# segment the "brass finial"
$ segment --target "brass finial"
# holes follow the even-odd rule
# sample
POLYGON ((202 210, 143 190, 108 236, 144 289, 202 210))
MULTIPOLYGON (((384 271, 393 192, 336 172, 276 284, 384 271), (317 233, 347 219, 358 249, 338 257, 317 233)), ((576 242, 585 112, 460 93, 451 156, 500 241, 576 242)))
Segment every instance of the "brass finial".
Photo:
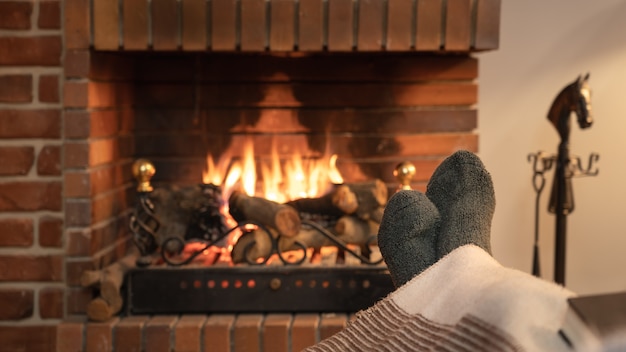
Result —
POLYGON ((412 179, 416 173, 416 167, 411 163, 406 161, 397 165, 393 172, 394 177, 400 182, 399 190, 411 190, 411 183, 412 179))
POLYGON ((149 160, 145 159, 137 159, 133 164, 132 168, 132 172, 138 183, 137 188, 137 192, 149 192, 153 191, 153 187, 150 183, 151 178, 153 177, 156 171, 154 166, 149 160))

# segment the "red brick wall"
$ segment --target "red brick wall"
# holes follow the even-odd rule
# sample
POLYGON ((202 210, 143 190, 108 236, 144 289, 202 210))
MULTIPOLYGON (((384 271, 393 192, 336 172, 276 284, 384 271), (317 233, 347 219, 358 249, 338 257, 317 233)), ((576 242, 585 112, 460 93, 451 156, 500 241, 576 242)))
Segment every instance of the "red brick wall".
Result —
POLYGON ((451 57, 416 53, 387 55, 346 53, 336 58, 318 52, 314 58, 288 55, 194 53, 145 57, 145 54, 95 52, 91 50, 89 0, 0 0, 0 338, 3 350, 53 351, 56 325, 64 318, 77 316, 82 319, 93 290, 81 288, 78 280, 83 270, 103 267, 124 254, 129 247, 127 219, 135 197, 130 167, 135 156, 153 158, 158 168, 156 181, 179 182, 199 182, 206 151, 217 155, 242 134, 231 136, 231 129, 240 122, 255 134, 260 153, 268 153, 268 136, 277 135, 279 142, 288 144, 294 133, 306 139, 313 151, 320 152, 328 137, 340 155, 340 167, 354 179, 382 177, 392 186, 391 170, 398 161, 411 160, 419 166, 415 187, 422 187, 440 158, 458 148, 477 149, 476 120, 477 62, 467 54, 451 57), (306 129, 282 123, 260 126, 249 124, 263 114, 294 119, 306 129))
POLYGON ((64 258, 62 182, 62 117, 61 88, 63 76, 62 59, 62 40, 61 1, 0 1, 0 8, 0 339, 3 350, 30 350, 44 351, 55 344, 55 325, 64 315, 64 258))
POLYGON ((189 315, 181 316, 133 316, 114 319, 101 323, 64 322, 58 326, 57 352, 90 351, 104 351, 111 347, 115 351, 140 351, 229 352, 296 352, 313 345, 343 329, 352 317, 343 313, 331 314, 319 314, 304 313, 300 314, 238 314, 189 315))
POLYGON ((127 217, 133 200, 130 167, 133 152, 132 127, 127 91, 115 82, 124 80, 124 64, 110 55, 93 55, 88 48, 87 19, 86 1, 0 1, 0 177, 0 341, 6 342, 1 349, 44 351, 55 347, 55 327, 63 318, 83 314, 93 290, 80 288, 77 280, 84 268, 97 268, 107 265, 126 253, 128 246, 127 217), (63 11, 77 15, 65 21, 60 17, 63 11))
POLYGON ((67 246, 66 251, 67 315, 83 315, 94 289, 80 287, 80 274, 86 269, 101 269, 125 255, 129 247, 128 216, 135 197, 131 172, 133 157, 133 116, 131 108, 131 93, 129 89, 129 63, 133 62, 115 54, 95 53, 86 48, 77 49, 68 48, 65 54, 64 113, 65 122, 63 131, 65 139, 63 148, 64 160, 64 203, 67 246))
POLYGON ((63 91, 64 119, 64 172, 63 177, 66 250, 65 278, 67 286, 66 305, 66 317, 83 317, 93 293, 92 288, 82 288, 79 283, 80 275, 84 270, 102 268, 125 254, 129 246, 127 221, 133 200, 130 168, 133 153, 131 132, 133 120, 129 107, 129 98, 125 83, 128 79, 128 63, 118 55, 95 53, 90 50, 90 19, 89 0, 64 0, 64 42, 65 46, 63 91))

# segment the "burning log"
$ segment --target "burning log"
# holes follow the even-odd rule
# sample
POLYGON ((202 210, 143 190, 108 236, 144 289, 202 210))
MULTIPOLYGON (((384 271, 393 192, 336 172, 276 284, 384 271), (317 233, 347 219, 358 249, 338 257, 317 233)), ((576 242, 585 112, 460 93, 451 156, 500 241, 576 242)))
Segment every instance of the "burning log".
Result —
POLYGON ((120 290, 123 283, 125 273, 130 269, 134 267, 137 259, 137 255, 129 255, 101 270, 87 270, 82 273, 80 280, 82 287, 99 287, 100 295, 89 303, 87 309, 87 314, 90 319, 96 321, 104 321, 116 314, 121 310, 123 303, 123 298, 120 290))
POLYGON ((324 247, 320 249, 320 264, 323 265, 327 265, 331 266, 336 264, 339 253, 338 249, 335 247, 324 247))
POLYGON ((294 208, 301 213, 316 214, 321 214, 335 217, 339 217, 348 214, 355 214, 362 219, 366 220, 372 218, 380 222, 381 215, 375 214, 386 204, 388 195, 387 186, 380 180, 358 183, 349 183, 335 186, 331 192, 321 197, 315 198, 305 198, 291 201, 286 203, 294 208))
POLYGON ((340 239, 346 243, 366 245, 376 236, 378 232, 379 224, 370 220, 365 220, 352 216, 344 216, 338 220, 334 228, 335 232, 340 239))
POLYGON ((197 199, 203 197, 199 187, 195 186, 193 187, 180 189, 176 187, 155 189, 149 196, 155 205, 155 216, 159 219, 161 226, 156 233, 157 237, 157 241, 159 245, 163 244, 166 239, 170 237, 178 237, 183 239, 190 219, 193 213, 197 208, 190 207, 190 205, 195 205, 197 199))
POLYGON ((336 189, 332 192, 331 197, 333 205, 339 209, 345 214, 351 214, 355 212, 358 208, 359 204, 357 196, 351 189, 349 185, 345 184, 336 187, 336 189))
POLYGON ((382 206, 376 209, 371 212, 369 220, 373 221, 379 224, 381 223, 385 208, 382 206))
POLYGON ((170 186, 158 188, 147 194, 148 199, 154 206, 154 217, 160 223, 154 234, 157 246, 162 246, 169 238, 179 238, 181 242, 169 241, 165 251, 169 253, 178 253, 181 249, 180 243, 189 238, 197 238, 209 240, 226 230, 226 226, 219 211, 221 195, 205 186, 196 185, 185 187, 170 186))
MULTIPOLYGON (((326 228, 327 231, 334 235, 345 244, 353 244, 363 247, 367 247, 376 235, 378 230, 378 223, 370 220, 364 220, 352 215, 345 215, 339 219, 333 228, 326 228)), ((268 258, 272 253, 272 238, 266 234, 263 230, 258 229, 243 235, 234 246, 231 253, 233 263, 253 262, 261 258, 268 258)), ((336 246, 337 244, 314 228, 303 226, 295 237, 281 237, 277 243, 277 250, 282 253, 294 250, 301 250, 301 246, 318 249, 328 246, 336 246)), ((276 233, 272 236, 276 238, 276 233)))
POLYGON ((299 214, 292 206, 284 204, 280 204, 264 198, 247 196, 248 195, 238 192, 234 192, 229 199, 229 203, 230 213, 235 220, 239 222, 244 221, 254 221, 277 230, 279 234, 289 237, 297 235, 300 230, 301 224, 301 220, 299 214))
POLYGON ((231 256, 233 263, 253 262, 260 258, 265 258, 269 257, 272 251, 272 241, 264 231, 260 230, 256 230, 244 234, 239 238, 237 242, 233 247, 231 252, 231 256))
MULTIPOLYGON (((261 228, 242 235, 232 249, 231 254, 233 263, 241 263, 248 262, 252 263, 262 258, 268 258, 272 253, 272 239, 261 228)), ((293 237, 281 237, 277 244, 278 249, 281 253, 293 250, 303 250, 295 242, 299 242, 307 248, 320 248, 324 246, 332 245, 333 243, 314 229, 305 228, 301 228, 297 235, 293 237)), ((269 234, 276 238, 278 234, 269 234)))
MULTIPOLYGON (((355 245, 348 245, 348 248, 353 252, 359 255, 360 255, 364 254, 367 258, 371 252, 368 247, 359 246, 355 245), (362 248, 366 248, 366 253, 362 253, 362 248)), ((353 255, 347 254, 345 254, 344 259, 344 264, 347 265, 361 265, 361 262, 359 258, 353 255)))
POLYGON ((343 185, 337 185, 331 192, 323 196, 315 198, 303 198, 286 202, 285 204, 290 205, 300 213, 315 214, 321 214, 333 217, 339 217, 351 211, 355 211, 357 203, 355 197, 350 197, 352 194, 347 186, 343 185), (342 203, 341 198, 349 198, 348 203, 342 203))
MULTIPOLYGON (((377 245, 377 236, 380 224, 380 221, 376 221, 373 219, 365 220, 352 216, 344 216, 335 224, 335 231, 342 240, 349 244, 355 244, 359 246, 359 253, 366 257, 370 257, 371 262, 377 261, 371 259, 371 245, 377 245)), ((356 259, 353 255, 348 257, 356 259)))
MULTIPOLYGON (((318 231, 314 229, 310 228, 303 228, 298 234, 292 238, 288 239, 284 239, 279 242, 279 249, 282 251, 294 250, 298 248, 296 242, 300 243, 307 248, 311 248, 318 249, 325 246, 331 246, 335 244, 331 240, 324 236, 318 231)), ((332 229, 325 229, 328 231, 332 233, 332 229)))
POLYGON ((366 220, 371 218, 373 213, 386 204, 388 197, 388 191, 386 186, 383 181, 377 179, 372 181, 358 183, 346 184, 356 199, 357 204, 356 209, 352 212, 347 213, 350 214, 355 214, 360 218, 366 220))

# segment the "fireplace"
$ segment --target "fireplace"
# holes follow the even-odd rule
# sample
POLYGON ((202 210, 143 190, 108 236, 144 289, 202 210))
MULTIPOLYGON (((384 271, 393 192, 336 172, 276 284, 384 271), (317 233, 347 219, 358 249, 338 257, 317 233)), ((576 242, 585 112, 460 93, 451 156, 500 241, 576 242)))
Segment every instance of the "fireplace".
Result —
POLYGON ((410 161, 417 167, 412 186, 421 190, 439 161, 458 148, 477 151, 477 60, 471 53, 498 48, 499 0, 326 1, 322 0, 101 1, 69 0, 21 4, 16 13, 33 13, 40 17, 37 25, 18 27, 30 34, 0 39, 0 48, 30 45, 38 50, 12 50, 12 56, 0 56, 0 64, 8 67, 0 77, 16 87, 10 94, 1 89, 0 132, 7 141, 2 152, 13 160, 2 172, 10 177, 2 182, 3 211, 8 212, 0 223, 17 236, 2 244, 4 266, 30 267, 29 274, 12 273, 1 279, 18 287, 1 292, 11 303, 18 296, 20 309, 4 310, 8 325, 0 328, 18 346, 27 345, 39 350, 92 346, 97 336, 135 336, 137 328, 157 346, 161 330, 173 334, 202 331, 202 339, 237 339, 264 325, 264 334, 289 332, 314 342, 342 327, 350 316, 263 314, 256 312, 241 317, 219 314, 201 318, 192 316, 116 319, 100 324, 84 323, 86 308, 94 293, 80 284, 80 274, 86 270, 101 269, 121 259, 132 249, 128 221, 138 198, 130 166, 138 158, 149 158, 159 170, 153 179, 154 186, 199 184, 208 154, 216 157, 251 136, 260 158, 270 155, 273 142, 282 156, 301 145, 306 157, 317 158, 328 150, 338 155, 337 166, 348 183, 381 179, 391 193, 399 186, 392 171, 399 162, 410 161), (40 35, 37 29, 47 29, 51 35, 40 35))
MULTIPOLYGON (((273 143, 283 156, 299 146, 313 158, 325 154, 326 148, 338 155, 337 166, 347 183, 381 179, 391 193, 399 186, 393 175, 394 166, 403 161, 411 161, 418 171, 412 186, 421 190, 437 163, 458 148, 476 151, 476 94, 477 60, 467 54, 417 53, 144 53, 87 51, 90 71, 88 78, 68 78, 65 85, 66 126, 65 157, 65 217, 68 245, 68 314, 83 315, 94 297, 94 290, 81 286, 77 279, 84 270, 103 268, 121 258, 132 245, 128 240, 128 219, 137 199, 130 167, 136 158, 149 158, 158 170, 152 181, 157 188, 168 185, 188 186, 200 183, 207 153, 217 158, 227 149, 240 146, 249 135, 253 138, 256 152, 261 159, 270 155, 273 143)), ((258 323, 275 314, 285 314, 284 308, 274 313, 249 311, 245 313, 224 312, 236 316, 261 313, 258 323)), ((338 329, 348 320, 348 311, 336 311, 339 317, 338 329)), ((135 304, 133 314, 148 312, 135 304)), ((79 52, 69 53, 65 59, 72 60, 79 52)), ((159 313, 176 314, 164 307, 159 313)), ((198 304, 197 310, 212 308, 198 304)), ((185 308, 177 312, 197 313, 185 308)))

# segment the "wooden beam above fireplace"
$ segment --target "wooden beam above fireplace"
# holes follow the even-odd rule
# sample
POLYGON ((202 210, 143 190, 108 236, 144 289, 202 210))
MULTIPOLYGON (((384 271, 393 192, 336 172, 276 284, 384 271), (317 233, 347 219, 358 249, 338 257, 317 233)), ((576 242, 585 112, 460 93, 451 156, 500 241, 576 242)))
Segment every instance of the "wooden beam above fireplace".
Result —
MULTIPOLYGON (((498 49, 501 0, 91 0, 91 7, 82 14, 77 11, 65 11, 69 15, 85 15, 90 25, 76 28, 76 23, 85 23, 83 18, 66 18, 66 26, 77 36, 76 29, 83 31, 93 49, 107 51, 184 51, 247 52, 379 52, 387 51, 404 52, 471 52, 498 49)), ((69 0, 79 5, 81 0, 69 0)), ((77 6, 66 4, 73 10, 77 6)))

